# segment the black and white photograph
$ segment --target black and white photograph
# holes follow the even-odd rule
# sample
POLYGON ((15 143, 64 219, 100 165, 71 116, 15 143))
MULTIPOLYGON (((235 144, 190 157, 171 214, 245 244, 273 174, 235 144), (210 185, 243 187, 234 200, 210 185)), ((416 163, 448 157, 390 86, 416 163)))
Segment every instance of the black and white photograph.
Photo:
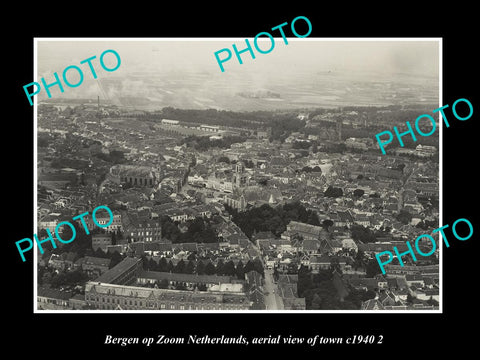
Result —
POLYGON ((355 311, 434 311, 440 309, 441 278, 439 263, 440 247, 424 238, 414 245, 426 256, 406 254, 384 266, 374 255, 383 251, 403 253, 409 249, 405 241, 439 228, 440 178, 438 120, 414 122, 420 116, 440 107, 440 39, 322 39, 257 40, 258 48, 274 47, 272 52, 251 57, 245 39, 215 40, 206 39, 165 39, 93 40, 37 39, 37 81, 42 89, 37 96, 37 237, 42 240, 55 233, 55 249, 50 241, 37 246, 36 310, 201 311, 355 311), (375 134, 398 127, 404 133, 407 120, 418 125, 417 133, 404 134, 387 146, 375 140, 375 134), (219 49, 231 49, 234 43, 243 62, 225 62, 222 73, 213 54, 219 49), (55 72, 63 74, 58 84, 53 84, 55 72))

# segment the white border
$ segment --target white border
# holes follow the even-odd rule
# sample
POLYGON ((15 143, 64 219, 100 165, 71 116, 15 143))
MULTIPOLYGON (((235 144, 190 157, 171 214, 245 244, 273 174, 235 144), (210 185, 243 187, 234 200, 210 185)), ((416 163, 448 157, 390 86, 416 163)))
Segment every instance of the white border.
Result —
MULTIPOLYGON (((38 314, 64 313, 69 314, 83 314, 87 313, 100 314, 104 313, 123 314, 135 313, 140 314, 190 314, 207 313, 218 314, 222 313, 235 314, 301 314, 325 313, 346 314, 416 314, 420 313, 431 314, 443 314, 443 242, 438 241, 440 245, 439 274, 439 292, 440 298, 438 310, 37 310, 37 265, 38 249, 34 246, 33 266, 34 270, 33 313, 38 314)), ((439 46, 439 108, 443 102, 443 37, 431 37, 413 38, 403 37, 341 38, 293 38, 287 37, 288 41, 312 41, 333 42, 350 41, 381 42, 404 41, 412 42, 419 41, 437 41, 439 46)), ((101 38, 67 37, 65 38, 33 38, 34 44, 34 81, 37 82, 37 45, 39 41, 108 41, 112 42, 121 41, 130 41, 134 42, 143 41, 220 41, 245 41, 238 37, 214 38, 177 38, 173 37, 167 38, 101 38)), ((443 227, 443 126, 441 126, 441 118, 439 114, 439 216, 439 224, 443 227)), ((32 233, 36 233, 37 225, 37 120, 37 96, 34 100, 34 175, 34 229, 32 233)), ((282 38, 274 38, 278 41, 282 38)))

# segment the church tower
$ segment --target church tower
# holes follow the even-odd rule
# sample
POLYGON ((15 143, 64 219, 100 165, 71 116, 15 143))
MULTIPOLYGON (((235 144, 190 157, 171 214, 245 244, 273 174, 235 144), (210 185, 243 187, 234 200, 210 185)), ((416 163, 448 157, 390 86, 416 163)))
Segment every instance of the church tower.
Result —
POLYGON ((232 182, 234 186, 235 187, 240 188, 246 185, 247 180, 246 178, 245 167, 244 162, 240 161, 235 164, 235 172, 233 173, 232 182))

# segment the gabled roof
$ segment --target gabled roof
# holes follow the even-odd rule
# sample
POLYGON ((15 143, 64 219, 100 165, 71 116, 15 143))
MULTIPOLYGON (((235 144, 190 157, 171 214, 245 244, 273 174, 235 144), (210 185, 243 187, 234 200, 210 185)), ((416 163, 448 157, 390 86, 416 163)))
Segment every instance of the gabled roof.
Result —
POLYGON ((395 301, 394 298, 385 292, 381 294, 380 295, 378 298, 379 301, 383 304, 388 301, 393 302, 395 301))
POLYGON ((254 270, 248 271, 250 272, 245 273, 245 277, 246 283, 249 289, 253 287, 254 286, 258 288, 261 288, 262 286, 262 278, 261 274, 254 270))
POLYGON ((337 211, 337 213, 339 217, 340 220, 344 222, 348 222, 353 223, 354 221, 354 219, 351 213, 347 210, 348 211, 337 211))
POLYGON ((331 260, 328 256, 324 255, 312 255, 310 258, 310 264, 316 264, 314 263, 323 264, 327 263, 330 264, 331 262, 331 260))
POLYGON ((97 257, 85 256, 84 259, 83 263, 84 265, 103 266, 107 267, 110 265, 111 261, 111 259, 107 258, 101 258, 97 257))
POLYGON ((96 279, 95 278, 95 282, 109 283, 117 279, 119 276, 132 267, 138 264, 142 260, 129 257, 126 258, 109 270, 96 279))
POLYGON ((377 300, 375 299, 371 299, 362 303, 361 309, 364 310, 382 310, 384 309, 383 305, 377 300))
POLYGON ((319 240, 315 239, 305 239, 302 244, 303 250, 306 251, 313 251, 315 252, 320 248, 321 244, 319 240))
POLYGON ((314 236, 318 237, 324 230, 321 226, 317 226, 305 223, 303 223, 295 221, 289 221, 291 222, 287 225, 290 231, 293 232, 308 233, 314 236))

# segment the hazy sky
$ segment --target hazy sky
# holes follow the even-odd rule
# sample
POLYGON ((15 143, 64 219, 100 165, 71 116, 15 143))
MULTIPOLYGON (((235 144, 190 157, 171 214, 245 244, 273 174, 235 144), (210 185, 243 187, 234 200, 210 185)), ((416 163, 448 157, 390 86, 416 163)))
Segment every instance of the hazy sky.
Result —
MULTIPOLYGON (((38 39, 37 47, 38 61, 38 82, 43 76, 48 84, 54 81, 53 71, 61 77, 64 68, 70 65, 78 65, 84 71, 84 82, 77 88, 65 87, 65 97, 97 97, 99 85, 93 79, 87 64, 80 65, 80 61, 96 55, 97 59, 92 61, 100 81, 115 79, 116 84, 104 85, 110 97, 135 96, 160 98, 148 86, 153 83, 160 87, 165 84, 165 91, 173 90, 177 96, 181 92, 176 86, 182 86, 185 97, 199 96, 204 93, 217 91, 217 95, 249 89, 268 88, 279 84, 302 89, 321 86, 316 78, 316 74, 330 71, 348 81, 393 80, 400 73, 415 76, 415 79, 428 77, 430 83, 438 84, 439 68, 439 44, 437 40, 419 41, 368 40, 368 41, 309 38, 288 38, 288 46, 281 37, 276 39, 274 50, 267 54, 261 54, 254 48, 253 39, 249 39, 256 56, 253 60, 248 52, 242 53, 243 64, 239 64, 231 46, 235 43, 240 51, 246 47, 245 38, 238 38, 213 40, 208 38, 195 40, 175 39, 129 39, 125 40, 109 39, 100 41, 64 39, 55 41, 38 39), (107 72, 100 67, 99 58, 102 52, 109 49, 115 50, 121 57, 121 65, 115 72, 107 72), (213 53, 226 47, 232 51, 232 58, 223 64, 226 71, 222 73, 213 53), (195 72, 204 77, 195 78, 195 72), (174 81, 173 88, 167 86, 174 81)), ((76 83, 79 77, 74 70, 70 70, 68 76, 70 83, 76 83)), ((267 37, 259 42, 261 49, 266 50, 272 45, 267 37)), ((60 94, 58 88, 52 87, 52 97, 60 94)), ((113 61, 115 56, 108 54, 105 61, 113 61)), ((46 98, 45 91, 41 91, 40 98, 46 98)), ((227 54, 221 53, 222 58, 227 54)))
MULTIPOLYGON (((243 65, 239 64, 234 54, 230 60, 224 63, 225 71, 223 75, 233 72, 242 72, 246 71, 255 73, 289 71, 300 69, 304 71, 324 71, 328 70, 349 71, 372 71, 386 73, 396 73, 423 74, 427 76, 437 77, 439 70, 438 42, 434 40, 421 41, 339 41, 310 38, 302 39, 288 38, 289 45, 284 44, 283 39, 278 38, 275 47, 269 54, 260 54, 254 49, 256 58, 252 59, 248 52, 242 54, 243 65)), ((56 72, 60 73, 66 66, 78 64, 82 60, 94 55, 98 58, 105 49, 114 49, 121 55, 122 65, 114 74, 144 71, 158 72, 175 69, 180 70, 203 71, 222 74, 214 56, 214 52, 227 47, 233 52, 231 44, 236 43, 239 50, 245 48, 245 39, 238 38, 229 40, 217 40, 205 39, 193 41, 182 41, 175 39, 152 41, 121 41, 113 39, 109 41, 49 41, 39 40, 38 45, 38 69, 40 74, 56 72)), ((266 49, 270 46, 270 39, 260 45, 266 49)))

